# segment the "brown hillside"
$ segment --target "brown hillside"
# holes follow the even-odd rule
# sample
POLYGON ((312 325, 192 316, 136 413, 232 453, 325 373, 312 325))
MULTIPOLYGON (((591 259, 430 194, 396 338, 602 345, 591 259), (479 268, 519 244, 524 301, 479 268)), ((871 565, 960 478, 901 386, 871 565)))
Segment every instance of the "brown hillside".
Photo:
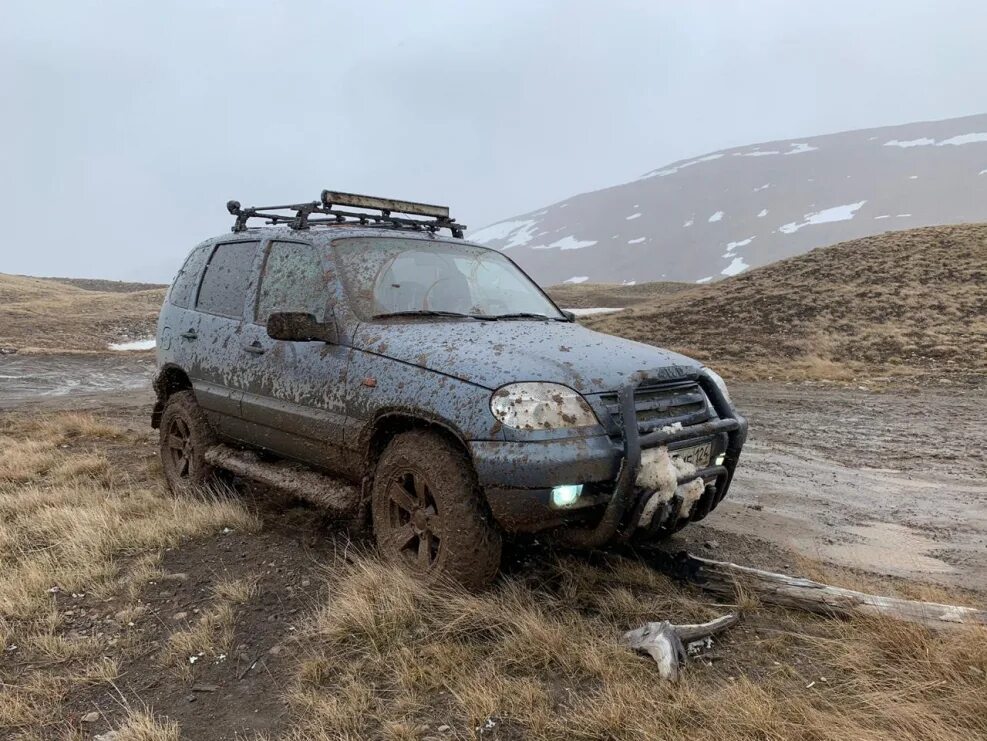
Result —
POLYGON ((694 284, 677 282, 650 282, 631 285, 607 284, 600 283, 566 284, 552 286, 544 289, 562 308, 627 307, 692 288, 694 284))
POLYGON ((914 229, 852 240, 759 268, 743 275, 653 300, 616 314, 587 318, 586 323, 593 328, 678 350, 728 370, 732 376, 851 377, 862 374, 912 372, 987 373, 987 223, 914 229))
POLYGON ((0 347, 17 349, 36 348, 47 350, 93 351, 106 350, 109 343, 145 337, 153 335, 157 317, 164 295, 164 288, 126 292, 93 290, 69 284, 57 279, 37 278, 0 274, 0 347))

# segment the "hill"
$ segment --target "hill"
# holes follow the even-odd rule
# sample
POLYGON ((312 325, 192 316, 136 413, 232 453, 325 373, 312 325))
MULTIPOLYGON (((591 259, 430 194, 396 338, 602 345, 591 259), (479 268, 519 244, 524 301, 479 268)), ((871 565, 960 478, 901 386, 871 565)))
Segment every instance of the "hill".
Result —
POLYGON ((547 287, 546 291, 562 308, 627 307, 656 298, 692 288, 692 284, 668 282, 651 282, 631 285, 595 284, 586 283, 580 284, 563 284, 547 287))
POLYGON ((83 286, 64 279, 40 278, 0 274, 0 348, 84 351, 103 351, 112 343, 153 336, 159 310, 166 290, 160 287, 148 289, 137 283, 138 290, 124 291, 117 285, 108 290, 96 290, 93 286, 103 282, 85 281, 83 286))
POLYGON ((867 237, 815 250, 712 285, 696 287, 642 303, 622 312, 586 318, 587 326, 629 338, 673 348, 728 370, 732 376, 849 377, 861 374, 933 371, 940 374, 987 373, 987 223, 941 227, 928 227, 867 237))
POLYGON ((752 145, 713 152, 656 169, 631 182, 582 194, 467 234, 470 239, 506 251, 543 285, 571 282, 615 283, 653 281, 711 282, 833 243, 899 228, 987 221, 987 118, 986 114, 948 120, 862 130, 752 145))

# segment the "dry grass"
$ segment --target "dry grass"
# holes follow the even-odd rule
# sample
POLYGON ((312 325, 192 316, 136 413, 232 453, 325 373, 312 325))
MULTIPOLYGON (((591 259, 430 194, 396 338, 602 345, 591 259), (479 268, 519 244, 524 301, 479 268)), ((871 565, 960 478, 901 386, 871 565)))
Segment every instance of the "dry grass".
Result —
POLYGON ((158 312, 164 297, 164 288, 154 288, 127 292, 90 290, 53 279, 0 274, 0 347, 12 347, 20 349, 36 348, 46 350, 104 351, 109 343, 118 341, 124 337, 153 335, 158 312))
POLYGON ((987 643, 981 630, 937 635, 923 628, 882 621, 841 622, 796 616, 751 605, 743 626, 725 637, 710 668, 695 660, 678 686, 660 683, 651 660, 636 656, 617 645, 619 633, 648 619, 699 620, 721 611, 637 563, 618 559, 600 567, 563 559, 540 575, 507 580, 488 594, 470 595, 450 586, 430 590, 399 571, 368 559, 331 575, 335 585, 329 602, 317 613, 301 643, 310 650, 290 699, 299 718, 291 739, 420 738, 424 726, 450 725, 457 737, 474 737, 484 727, 517 738, 578 739, 622 738, 777 739, 938 739, 974 737, 987 733, 987 643))
MULTIPOLYGON (((112 682, 118 670, 103 633, 84 635, 68 629, 67 618, 77 596, 94 595, 102 601, 112 600, 111 619, 124 625, 140 618, 144 608, 135 601, 143 585, 157 574, 158 554, 162 548, 178 546, 184 538, 216 532, 227 526, 251 532, 258 524, 237 502, 222 498, 198 500, 169 498, 159 482, 139 473, 111 472, 107 456, 93 447, 99 443, 128 444, 124 432, 89 415, 66 414, 37 419, 7 420, 0 425, 0 530, 0 636, 4 657, 23 667, 15 673, 0 662, 0 733, 26 731, 57 719, 56 708, 71 689, 95 682, 112 682)), ((150 716, 134 715, 123 738, 177 738, 177 731, 153 722, 150 716)), ((248 586, 226 585, 227 596, 249 594, 248 586)), ((126 649, 126 639, 113 646, 118 652, 126 649)))
POLYGON ((563 308, 628 307, 693 288, 695 284, 676 282, 651 282, 631 285, 599 284, 595 283, 567 284, 552 286, 545 289, 557 304, 563 308))
POLYGON ((638 303, 625 312, 586 318, 585 324, 596 329, 674 349, 723 369, 733 377, 844 380, 865 375, 908 374, 919 372, 983 374, 987 369, 987 225, 973 224, 893 232, 846 242, 775 263, 726 280, 638 303))

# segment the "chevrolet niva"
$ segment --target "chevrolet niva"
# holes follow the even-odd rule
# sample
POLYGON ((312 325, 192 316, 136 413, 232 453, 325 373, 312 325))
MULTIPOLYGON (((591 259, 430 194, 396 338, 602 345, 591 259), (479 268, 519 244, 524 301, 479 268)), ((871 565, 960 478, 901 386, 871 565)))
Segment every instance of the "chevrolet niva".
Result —
POLYGON ((566 546, 590 548, 621 541, 658 539, 708 515, 727 493, 748 430, 717 373, 671 351, 588 330, 563 311, 504 253, 463 241, 463 231, 444 207, 325 191, 319 202, 245 209, 232 200, 227 207, 236 218, 232 233, 206 240, 192 250, 167 294, 159 319, 153 426, 160 429, 160 452, 165 477, 174 492, 204 485, 222 468, 319 502, 341 517, 371 525, 381 552, 425 576, 451 578, 473 589, 489 584, 499 569, 503 533, 541 533, 566 546), (250 219, 266 219, 266 226, 251 228, 250 219))

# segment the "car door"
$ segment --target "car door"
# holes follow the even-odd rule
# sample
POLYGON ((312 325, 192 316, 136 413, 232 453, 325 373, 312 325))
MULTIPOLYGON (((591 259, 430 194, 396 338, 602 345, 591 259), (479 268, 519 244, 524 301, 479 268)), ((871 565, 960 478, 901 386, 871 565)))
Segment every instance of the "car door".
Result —
POLYGON ((240 398, 242 394, 242 362, 239 339, 243 332, 244 312, 255 292, 256 275, 260 241, 243 239, 217 243, 208 258, 195 301, 198 324, 180 337, 187 348, 189 361, 188 368, 198 404, 204 411, 217 432, 224 436, 238 438, 242 435, 240 398))
POLYGON ((304 312, 312 314, 320 321, 334 321, 332 309, 336 288, 327 251, 304 242, 276 238, 266 245, 253 319, 246 328, 242 340, 243 363, 248 367, 242 402, 242 415, 250 427, 250 442, 289 457, 333 470, 349 470, 349 463, 340 446, 346 419, 345 379, 350 347, 324 342, 294 342, 275 340, 268 336, 266 326, 267 318, 274 312, 304 312))

